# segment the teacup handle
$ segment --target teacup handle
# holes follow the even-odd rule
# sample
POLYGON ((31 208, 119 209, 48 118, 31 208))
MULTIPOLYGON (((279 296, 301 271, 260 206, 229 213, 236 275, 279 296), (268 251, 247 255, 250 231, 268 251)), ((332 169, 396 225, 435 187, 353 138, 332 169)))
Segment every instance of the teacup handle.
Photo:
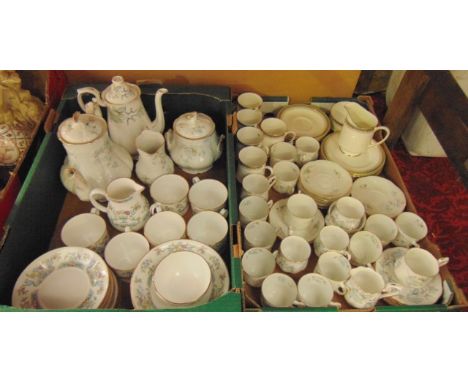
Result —
POLYGON ((228 210, 225 208, 224 208, 220 210, 219 213, 221 215, 225 218, 229 217, 228 216, 228 210))
POLYGON ((307 307, 306 306, 306 304, 301 301, 297 300, 295 300, 292 305, 296 307, 303 308, 307 307))
POLYGON ((273 175, 268 178, 268 189, 269 191, 276 182, 276 177, 273 175))
POLYGON ((385 298, 395 296, 399 294, 403 288, 402 286, 394 283, 388 283, 383 290, 383 292, 380 296, 380 298, 385 298))
POLYGON ((274 250, 276 251, 272 252, 273 257, 276 258, 278 256, 279 252, 278 250, 274 250))
POLYGON ((339 309, 341 309, 342 306, 341 303, 332 301, 327 305, 330 307, 335 307, 339 309))
POLYGON ((449 261, 449 257, 442 257, 437 260, 439 265, 439 267, 441 267, 447 265, 449 261))
POLYGON ((296 138, 296 133, 293 131, 287 131, 284 136, 284 139, 285 141, 290 143, 293 144, 296 138), (287 138, 290 137, 289 139, 287 138))
POLYGON ((265 166, 265 173, 264 173, 267 178, 269 178, 273 175, 274 171, 273 173, 273 168, 270 166, 265 166), (269 174, 267 176, 267 172, 268 170, 269 174))
POLYGON ((342 255, 347 258, 348 261, 351 261, 351 257, 352 258, 350 253, 348 251, 344 250, 339 250, 341 251, 335 251, 341 254, 342 255))
POLYGON ((196 177, 192 178, 192 184, 195 184, 199 182, 200 180, 200 178, 199 177, 196 177))
POLYGON ((337 288, 336 289, 336 293, 339 295, 345 295, 347 292, 349 288, 346 286, 344 282, 340 282, 337 288))
POLYGON ((99 196, 104 197, 108 202, 108 197, 105 191, 101 189, 94 189, 90 192, 89 197, 90 201, 94 207, 98 210, 107 214, 108 211, 106 207, 97 201, 95 198, 99 196))
POLYGON ((375 143, 370 144, 368 147, 369 148, 374 147, 380 145, 386 141, 389 138, 390 134, 390 130, 388 127, 382 126, 380 126, 375 128, 373 133, 375 134, 377 131, 382 130, 380 131, 385 131, 386 133, 385 137, 379 141, 375 143))
POLYGON ((266 146, 262 145, 264 144, 259 144, 257 147, 263 150, 267 155, 268 157, 270 150, 268 146, 266 146))
POLYGON ((99 210, 93 207, 90 211, 90 213, 95 214, 99 216, 100 216, 100 214, 99 210))
POLYGON ((158 201, 150 206, 150 214, 153 215, 156 213, 162 212, 161 204, 158 201))
POLYGON ((96 99, 98 105, 104 107, 107 105, 102 101, 100 94, 100 92, 96 89, 92 87, 85 87, 77 90, 77 97, 78 103, 82 111, 86 113, 86 105, 83 100, 83 98, 82 98, 84 94, 92 94, 96 99))
POLYGON ((401 235, 410 242, 410 246, 412 246, 416 248, 420 248, 420 245, 412 238, 402 231, 400 227, 398 227, 398 231, 400 235, 401 235))
POLYGON ((273 200, 269 200, 267 203, 268 208, 271 209, 274 203, 274 201, 273 200))

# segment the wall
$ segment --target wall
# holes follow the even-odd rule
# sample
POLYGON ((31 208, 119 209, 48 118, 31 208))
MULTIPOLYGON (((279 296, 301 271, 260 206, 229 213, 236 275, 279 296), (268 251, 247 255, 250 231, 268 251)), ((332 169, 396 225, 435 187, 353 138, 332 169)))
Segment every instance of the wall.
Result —
POLYGON ((80 70, 66 72, 69 82, 73 84, 85 82, 98 82, 109 83, 112 76, 119 74, 129 81, 134 82, 144 80, 150 80, 167 84, 189 84, 226 85, 231 87, 234 95, 245 91, 255 91, 262 95, 289 95, 292 103, 300 103, 307 102, 311 96, 333 97, 350 97, 354 91, 360 72, 359 70, 347 71, 332 70, 328 71, 307 70, 289 71, 276 70, 268 71, 242 71, 238 70, 228 71, 218 71, 210 70, 204 71, 182 70, 165 70, 143 71, 126 70, 114 71, 87 71, 80 70))

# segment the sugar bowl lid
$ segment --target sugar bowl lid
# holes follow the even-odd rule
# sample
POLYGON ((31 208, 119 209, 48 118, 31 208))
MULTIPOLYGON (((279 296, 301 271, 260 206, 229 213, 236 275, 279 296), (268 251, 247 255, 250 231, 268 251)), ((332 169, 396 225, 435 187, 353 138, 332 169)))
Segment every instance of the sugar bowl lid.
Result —
POLYGON ((194 112, 189 112, 191 113, 186 113, 178 117, 174 122, 173 127, 176 134, 188 139, 198 139, 205 138, 213 134, 215 129, 215 125, 212 119, 207 115, 202 113, 194 112))
POLYGON ((69 118, 62 122, 58 129, 58 137, 62 142, 72 144, 80 144, 89 143, 95 140, 104 134, 107 130, 105 119, 89 114, 82 114, 76 111, 71 118, 69 118))
POLYGON ((102 93, 102 96, 105 101, 112 104, 125 104, 130 102, 140 95, 141 92, 138 86, 124 81, 124 78, 121 76, 114 76, 112 79, 112 84, 107 87, 102 93))

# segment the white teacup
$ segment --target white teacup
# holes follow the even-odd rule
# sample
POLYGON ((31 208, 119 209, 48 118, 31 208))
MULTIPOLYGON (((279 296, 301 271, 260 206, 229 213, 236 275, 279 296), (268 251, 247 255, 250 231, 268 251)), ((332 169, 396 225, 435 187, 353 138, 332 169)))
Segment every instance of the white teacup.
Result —
POLYGON ((388 284, 386 285, 381 275, 372 269, 367 267, 358 267, 351 270, 350 278, 345 283, 345 291, 344 296, 347 302, 352 306, 359 309, 371 308, 375 306, 379 299, 398 295, 401 288, 401 286, 394 284, 388 284))
POLYGON ((368 217, 365 226, 364 230, 374 233, 380 240, 383 246, 390 244, 396 237, 398 233, 398 228, 394 220, 387 216, 383 214, 375 214, 368 217))
POLYGON ((237 102, 240 107, 244 109, 248 109, 255 110, 260 109, 263 103, 263 100, 261 96, 256 93, 250 92, 246 92, 241 94, 237 97, 237 102))
POLYGON ((244 242, 245 248, 249 249, 255 247, 259 248, 263 248, 271 250, 276 240, 277 233, 274 227, 270 223, 261 220, 257 220, 247 224, 244 230, 244 242))
POLYGON ((262 145, 268 148, 277 143, 287 141, 293 143, 296 136, 296 133, 292 131, 287 131, 287 126, 285 122, 278 118, 267 118, 260 123, 260 127, 264 134, 262 145))
POLYGON ((295 145, 297 152, 297 161, 300 166, 304 165, 306 163, 317 159, 319 154, 320 144, 315 138, 306 136, 302 136, 296 140, 295 145))
POLYGON ((266 166, 267 161, 268 157, 265 151, 261 148, 252 146, 248 146, 240 150, 239 155, 239 161, 237 169, 237 179, 241 184, 244 177, 250 174, 258 174, 270 176, 273 172, 273 170, 270 166, 266 166), (270 174, 266 175, 267 170, 270 174))
POLYGON ((152 214, 156 211, 171 211, 183 216, 188 210, 188 200, 189 184, 182 176, 174 174, 167 174, 159 177, 151 184, 150 191, 151 196, 155 202, 150 208, 152 214))
POLYGON ((237 116, 237 120, 241 126, 257 126, 262 120, 263 119, 263 115, 261 111, 259 110, 245 109, 243 109, 238 111, 236 115, 237 116))
POLYGON ((326 307, 333 306, 341 309, 341 304, 337 302, 333 302, 334 290, 329 280, 321 275, 314 273, 309 273, 303 276, 302 276, 298 283, 298 300, 308 307, 326 307))
POLYGON ((261 197, 267 201, 269 197, 269 191, 276 182, 276 176, 271 176, 268 178, 262 175, 258 174, 250 174, 245 176, 242 182, 241 198, 254 195, 261 197))
POLYGON ((297 295, 298 293, 296 284, 290 276, 279 273, 273 273, 264 280, 261 286, 262 300, 264 305, 279 308, 283 308, 292 307, 297 301, 297 295))
POLYGON ((183 251, 172 253, 163 259, 156 268, 152 278, 151 298, 157 309, 185 308, 192 307, 204 304, 209 301, 213 287, 212 277, 210 267, 203 257, 195 253, 183 251))
POLYGON ((314 220, 317 217, 318 209, 316 202, 310 196, 303 194, 294 194, 287 199, 286 206, 286 212, 284 216, 285 223, 287 223, 289 235, 294 235, 295 231, 306 229, 314 220))
POLYGON ((276 263, 275 262, 276 253, 274 254, 264 248, 251 248, 242 255, 242 267, 244 274, 245 281, 252 287, 260 287, 265 279, 267 277, 274 272, 276 263))
POLYGON ((187 225, 187 235, 190 239, 201 242, 213 248, 218 252, 222 250, 226 242, 226 238, 228 233, 228 224, 225 218, 219 213, 211 211, 204 211, 192 216, 187 225))
POLYGON ((403 285, 416 288, 424 286, 426 284, 436 276, 439 272, 439 268, 447 264, 449 261, 449 257, 444 257, 437 259, 428 251, 420 248, 412 248, 407 251, 404 256, 402 256, 395 261, 394 272, 396 277, 403 285))
POLYGON ((329 251, 322 254, 318 260, 314 272, 320 274, 325 277, 330 281, 335 292, 342 294, 344 293, 344 282, 350 277, 351 267, 349 260, 349 254, 342 252, 329 251))
POLYGON ((378 260, 382 254, 383 249, 382 244, 379 238, 374 234, 370 232, 366 231, 358 231, 351 237, 349 245, 348 250, 351 256, 351 264, 358 266, 368 266, 378 260))
POLYGON ((411 212, 403 212, 397 217, 395 221, 398 227, 398 233, 396 237, 392 242, 395 246, 410 248, 408 247, 419 247, 418 241, 422 240, 427 235, 428 229, 426 224, 422 218, 415 214, 411 212))
POLYGON ((209 211, 220 212, 225 208, 228 197, 228 191, 225 185, 219 181, 214 179, 205 179, 201 180, 197 176, 192 179, 193 184, 188 193, 188 197, 192 211, 195 214, 204 211, 209 211))
POLYGON ((345 196, 337 200, 330 208, 328 213, 330 216, 333 223, 338 226, 345 230, 346 232, 351 233, 360 227, 363 217, 365 220, 365 208, 361 201, 353 197, 345 196))
POLYGON ((246 226, 247 224, 256 220, 261 220, 266 221, 269 214, 269 211, 273 204, 273 201, 266 201, 262 198, 257 196, 248 196, 241 201, 239 205, 239 215, 240 221, 242 226, 246 226))
POLYGON ((270 166, 274 166, 277 163, 281 161, 297 162, 298 157, 296 148, 293 144, 286 142, 279 142, 272 145, 270 149, 270 166))
POLYGON ((276 192, 283 194, 287 194, 291 195, 295 192, 295 188, 300 175, 300 171, 299 167, 295 164, 291 162, 287 161, 280 161, 275 164, 273 168, 273 173, 276 179, 276 181, 273 187, 276 192))
POLYGON ((288 236, 281 241, 279 249, 279 253, 276 259, 276 261, 280 268, 285 272, 294 274, 303 271, 307 266, 311 252, 311 248, 308 242, 304 238, 297 236, 288 236))
POLYGON ((236 135, 239 145, 244 147, 249 146, 254 146, 261 147, 263 140, 264 134, 260 128, 250 126, 240 128, 237 132, 236 135))
POLYGON ((150 246, 146 238, 142 235, 138 233, 126 230, 126 232, 118 234, 110 240, 105 249, 104 256, 107 263, 115 272, 117 275, 125 281, 129 282, 133 272, 140 261, 148 252, 150 248, 150 246))
POLYGON ((106 226, 105 220, 99 216, 99 211, 93 208, 90 213, 84 213, 73 217, 66 222, 61 231, 61 240, 66 246, 87 248, 102 255, 106 244, 109 239, 109 235, 106 226))
POLYGON ((152 216, 146 223, 144 227, 144 235, 153 247, 169 241, 181 239, 185 237, 186 226, 185 221, 179 214, 171 211, 162 211, 152 216))
POLYGON ((332 251, 336 251, 338 252, 346 250, 349 244, 349 237, 346 231, 339 227, 331 225, 332 226, 326 226, 322 229, 317 237, 314 241, 314 251, 317 256, 319 256, 326 252, 332 251))

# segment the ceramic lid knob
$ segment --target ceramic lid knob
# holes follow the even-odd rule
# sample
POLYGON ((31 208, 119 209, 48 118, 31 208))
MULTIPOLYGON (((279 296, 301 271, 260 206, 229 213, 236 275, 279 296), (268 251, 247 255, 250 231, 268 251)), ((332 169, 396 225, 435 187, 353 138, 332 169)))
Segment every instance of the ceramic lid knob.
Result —
POLYGON ((105 101, 114 104, 125 104, 133 100, 137 96, 139 95, 138 88, 136 85, 130 84, 124 81, 124 78, 121 76, 114 76, 112 79, 112 84, 103 91, 103 97, 105 101))

